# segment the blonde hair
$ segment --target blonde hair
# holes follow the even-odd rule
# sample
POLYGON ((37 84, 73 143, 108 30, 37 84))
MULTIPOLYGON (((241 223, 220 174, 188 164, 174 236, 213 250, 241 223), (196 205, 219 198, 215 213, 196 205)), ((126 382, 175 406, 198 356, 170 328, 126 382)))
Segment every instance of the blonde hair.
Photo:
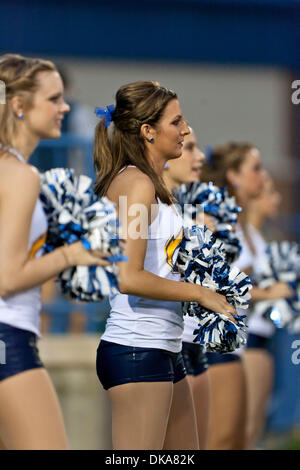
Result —
POLYGON ((140 81, 121 86, 116 95, 116 105, 112 117, 114 129, 109 137, 108 128, 104 126, 105 120, 101 120, 96 127, 94 147, 94 163, 96 175, 95 193, 101 196, 105 195, 112 181, 122 168, 130 164, 136 166, 152 180, 156 195, 163 203, 170 204, 175 200, 167 189, 161 177, 157 175, 146 158, 146 146, 140 131, 142 125, 147 123, 154 127, 158 125, 165 109, 170 101, 177 98, 176 93, 162 86, 157 82, 149 81, 140 81))
POLYGON ((18 118, 13 111, 11 104, 11 98, 18 95, 24 97, 25 105, 25 110, 30 109, 34 92, 38 89, 38 82, 36 78, 38 73, 44 71, 56 71, 55 65, 50 61, 34 58, 27 58, 17 54, 5 54, 0 57, 0 79, 5 83, 6 104, 0 104, 0 144, 11 146, 13 137, 16 131, 16 124, 18 118))

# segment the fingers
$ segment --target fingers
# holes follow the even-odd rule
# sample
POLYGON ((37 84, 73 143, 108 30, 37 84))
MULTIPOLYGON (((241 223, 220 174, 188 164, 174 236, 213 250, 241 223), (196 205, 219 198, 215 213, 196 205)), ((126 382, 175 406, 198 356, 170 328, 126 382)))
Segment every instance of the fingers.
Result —
POLYGON ((230 304, 226 301, 226 305, 224 309, 225 310, 224 313, 229 319, 235 323, 237 323, 237 322, 233 315, 237 315, 237 312, 235 308, 230 304))
POLYGON ((93 256, 102 258, 106 258, 106 257, 110 256, 110 254, 106 252, 104 252, 99 249, 93 249, 95 250, 90 250, 90 252, 93 256))
POLYGON ((230 314, 227 315, 230 320, 234 323, 237 324, 237 320, 230 314))
POLYGON ((106 258, 110 256, 110 254, 109 253, 105 253, 99 250, 90 250, 90 254, 93 259, 94 264, 100 266, 108 266, 112 264, 110 260, 109 262, 106 258))
POLYGON ((111 263, 112 265, 112 263, 103 259, 101 259, 97 261, 97 265, 100 266, 109 266, 111 263))

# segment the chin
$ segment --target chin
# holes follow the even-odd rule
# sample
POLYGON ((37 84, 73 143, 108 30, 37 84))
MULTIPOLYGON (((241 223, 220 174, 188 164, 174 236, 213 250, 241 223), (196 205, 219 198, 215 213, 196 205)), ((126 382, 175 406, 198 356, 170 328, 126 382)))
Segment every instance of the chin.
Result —
POLYGON ((199 182, 200 181, 200 177, 195 176, 197 175, 192 175, 190 178, 190 182, 199 182))
POLYGON ((45 139, 56 139, 60 137, 61 137, 61 131, 60 129, 56 129, 51 132, 46 133, 40 138, 45 139))
POLYGON ((177 159, 181 157, 182 153, 178 154, 173 154, 168 156, 167 159, 168 160, 172 160, 177 159))
POLYGON ((181 150, 178 150, 173 158, 180 158, 181 157, 183 153, 183 149, 179 149, 181 150))

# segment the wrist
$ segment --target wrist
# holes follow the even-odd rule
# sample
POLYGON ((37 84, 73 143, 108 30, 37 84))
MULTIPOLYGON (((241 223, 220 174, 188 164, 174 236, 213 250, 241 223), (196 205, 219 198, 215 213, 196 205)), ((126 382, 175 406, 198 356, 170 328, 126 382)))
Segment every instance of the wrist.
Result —
POLYGON ((63 270, 67 269, 72 266, 72 264, 70 260, 70 249, 71 245, 66 245, 68 246, 62 246, 60 249, 61 252, 64 265, 63 270))
POLYGON ((264 294, 265 300, 272 300, 272 293, 270 287, 264 289, 264 294))
POLYGON ((193 284, 190 286, 194 288, 194 292, 192 294, 192 302, 197 302, 198 304, 202 304, 203 299, 205 291, 205 290, 207 291, 208 290, 199 285, 193 284))

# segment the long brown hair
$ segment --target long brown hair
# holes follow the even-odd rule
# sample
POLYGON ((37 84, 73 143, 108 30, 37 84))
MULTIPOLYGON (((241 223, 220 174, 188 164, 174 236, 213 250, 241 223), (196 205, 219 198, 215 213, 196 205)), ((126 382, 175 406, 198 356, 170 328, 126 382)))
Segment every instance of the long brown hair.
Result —
POLYGON ((19 95, 24 97, 25 101, 25 110, 31 108, 33 95, 38 87, 38 82, 36 78, 38 73, 44 71, 56 71, 56 67, 52 62, 40 59, 32 58, 27 58, 17 54, 5 54, 0 57, 0 79, 5 83, 5 90, 6 104, 0 104, 0 144, 11 146, 13 137, 16 131, 16 125, 18 118, 12 109, 10 101, 13 96, 19 95))
POLYGON ((122 86, 116 94, 116 105, 112 116, 113 126, 111 137, 109 133, 109 127, 104 127, 104 118, 99 122, 95 131, 94 154, 94 163, 96 175, 95 193, 101 196, 105 195, 112 181, 121 169, 125 166, 132 164, 148 175, 154 184, 156 196, 164 203, 169 204, 173 202, 172 196, 167 189, 161 177, 157 175, 146 158, 146 147, 140 131, 142 125, 147 123, 154 127, 158 124, 168 103, 177 97, 176 93, 162 86, 158 82, 148 81, 139 81, 122 86))
POLYGON ((231 184, 227 177, 227 171, 231 169, 238 172, 241 166, 244 162, 250 150, 256 147, 248 142, 229 142, 225 144, 215 147, 209 151, 201 172, 201 181, 206 182, 212 181, 216 185, 220 187, 227 187, 230 195, 235 195, 235 189, 231 184))

